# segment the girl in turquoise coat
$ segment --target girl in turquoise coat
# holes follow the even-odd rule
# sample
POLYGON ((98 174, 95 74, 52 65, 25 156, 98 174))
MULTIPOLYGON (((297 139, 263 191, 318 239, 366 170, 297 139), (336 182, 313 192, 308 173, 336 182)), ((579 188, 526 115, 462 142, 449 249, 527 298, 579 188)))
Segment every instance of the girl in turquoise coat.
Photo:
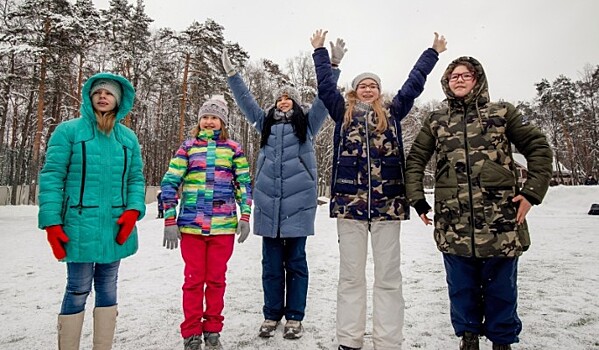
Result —
POLYGON ((82 91, 81 117, 61 123, 55 130, 50 138, 46 154, 46 160, 40 175, 39 209, 38 226, 47 231, 47 238, 55 257, 67 264, 67 284, 58 320, 58 349, 78 349, 86 304, 93 282, 95 295, 93 350, 111 349, 114 334, 117 311, 117 283, 120 260, 135 253, 138 247, 138 243, 135 222, 145 215, 145 185, 139 142, 134 132, 119 122, 130 112, 133 106, 135 92, 130 82, 124 77, 108 73, 100 73, 91 77, 85 84, 82 91))

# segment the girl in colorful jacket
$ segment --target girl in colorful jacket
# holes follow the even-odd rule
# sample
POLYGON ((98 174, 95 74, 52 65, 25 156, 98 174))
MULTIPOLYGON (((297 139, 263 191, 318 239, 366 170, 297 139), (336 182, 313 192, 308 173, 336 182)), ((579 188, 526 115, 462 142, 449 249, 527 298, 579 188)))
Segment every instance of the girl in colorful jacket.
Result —
POLYGON ((249 235, 249 219, 251 212, 251 184, 248 162, 239 143, 229 139, 227 127, 228 109, 225 100, 214 98, 205 102, 200 109, 198 125, 192 130, 192 138, 184 141, 170 162, 168 170, 164 176, 161 185, 165 224, 163 245, 169 249, 177 248, 179 237, 181 241, 181 253, 184 261, 183 308, 185 318, 181 326, 181 334, 184 339, 185 349, 193 350, 200 349, 203 335, 207 350, 223 349, 219 339, 223 324, 223 310, 227 264, 233 252, 235 232, 239 235, 238 243, 242 243, 249 235), (179 214, 176 216, 177 192, 182 186, 182 195, 179 214), (240 206, 241 217, 238 222, 236 203, 240 206))
POLYGON ((100 73, 89 78, 83 87, 82 94, 81 117, 61 123, 54 131, 49 141, 44 165, 40 175, 39 212, 39 228, 45 229, 55 257, 67 263, 67 285, 58 320, 58 349, 78 349, 84 316, 85 305, 93 284, 95 293, 93 349, 110 349, 113 341, 117 311, 117 276, 121 259, 137 252, 138 244, 135 222, 145 215, 145 186, 139 142, 132 130, 119 123, 132 109, 135 93, 131 83, 123 77, 108 73, 100 73))
POLYGON ((337 306, 337 337, 340 344, 339 349, 357 349, 362 348, 366 317, 366 288, 365 267, 367 259, 368 231, 371 235, 375 276, 373 292, 373 340, 375 349, 401 349, 404 312, 400 266, 400 220, 409 220, 409 209, 404 186, 404 154, 400 121, 409 113, 414 101, 423 91, 427 75, 431 72, 438 59, 438 54, 446 50, 446 40, 435 33, 434 45, 425 51, 416 63, 407 80, 386 109, 383 104, 379 77, 372 73, 362 73, 354 79, 346 101, 340 93, 332 76, 331 62, 324 44, 327 31, 317 30, 312 37, 313 52, 318 84, 318 96, 323 101, 336 125, 334 135, 333 175, 331 185, 330 216, 337 218, 340 258, 337 306))
MULTIPOLYGON (((280 321, 284 316, 287 321, 283 330, 285 339, 296 339, 302 337, 308 287, 309 273, 305 249, 307 237, 314 234, 314 224, 317 206, 317 181, 316 160, 313 141, 328 115, 325 106, 317 98, 309 109, 302 106, 300 93, 292 86, 284 86, 273 92, 275 104, 266 111, 260 107, 224 52, 223 57, 223 66, 228 76, 227 81, 237 103, 248 121, 261 135, 254 191, 255 208, 253 233, 262 237, 262 282, 264 294, 263 316, 264 320, 259 330, 259 337, 272 337, 280 321)), ((334 70, 337 77, 340 71, 334 70)))

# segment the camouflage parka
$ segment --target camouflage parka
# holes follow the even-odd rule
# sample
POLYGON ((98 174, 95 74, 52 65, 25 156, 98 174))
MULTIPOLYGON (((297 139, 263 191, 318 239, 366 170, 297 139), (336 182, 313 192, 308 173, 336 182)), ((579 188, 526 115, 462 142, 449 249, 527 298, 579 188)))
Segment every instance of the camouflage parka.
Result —
POLYGON ((388 128, 381 132, 375 131, 377 122, 376 115, 370 104, 357 102, 352 112, 351 121, 347 127, 343 127, 344 117, 348 105, 338 89, 332 71, 327 48, 317 48, 313 54, 318 83, 318 96, 323 101, 336 125, 333 138, 334 148, 330 210, 330 217, 358 220, 409 220, 409 206, 405 191, 405 166, 401 126, 400 122, 408 114, 415 100, 423 91, 427 76, 432 70, 438 60, 438 54, 432 47, 424 51, 410 72, 408 78, 397 93, 385 112, 388 119, 388 128))
POLYGON ((522 194, 532 204, 540 204, 547 190, 552 172, 552 152, 544 136, 539 129, 530 124, 513 105, 504 102, 490 103, 487 82, 482 65, 473 57, 462 57, 453 61, 446 70, 441 81, 447 99, 448 107, 433 112, 424 119, 422 127, 407 157, 407 194, 411 204, 418 208, 418 201, 425 201, 423 186, 424 170, 432 155, 436 155, 434 219, 434 237, 440 252, 467 257, 517 257, 528 248, 530 242, 526 221, 521 225, 516 224, 517 207, 511 200, 518 194, 522 194), (459 63, 469 61, 476 69, 476 84, 468 95, 460 99, 456 98, 449 88, 447 77, 459 63), (511 151, 511 142, 525 156, 528 166, 527 179, 522 188, 517 187, 517 177, 511 151))

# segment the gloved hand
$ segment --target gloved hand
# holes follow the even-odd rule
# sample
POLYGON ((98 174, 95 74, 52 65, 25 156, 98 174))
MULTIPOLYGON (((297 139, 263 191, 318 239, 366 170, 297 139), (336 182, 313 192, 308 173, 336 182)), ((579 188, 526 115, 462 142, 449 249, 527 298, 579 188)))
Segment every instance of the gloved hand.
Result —
POLYGON ((131 210, 125 210, 121 215, 117 222, 121 226, 118 233, 116 237, 116 242, 121 245, 125 243, 129 237, 132 231, 139 216, 139 211, 130 209, 131 210))
POLYGON ((342 38, 337 38, 335 45, 331 40, 330 44, 331 50, 331 64, 334 65, 338 66, 347 51, 345 47, 345 43, 342 38))
POLYGON ((431 225, 434 223, 433 222, 426 214, 432 209, 425 199, 420 199, 415 202, 413 206, 414 208, 425 225, 431 225))
POLYGON ((312 45, 314 49, 318 49, 319 48, 324 47, 324 42, 326 38, 328 31, 320 29, 318 29, 312 35, 310 40, 312 45))
POLYGON ((66 252, 63 245, 69 241, 68 237, 65 233, 61 225, 53 225, 45 228, 47 235, 47 239, 52 249, 54 255, 56 259, 60 260, 66 257, 66 252))
POLYGON ((222 64, 225 71, 228 77, 229 76, 230 77, 236 74, 236 73, 235 69, 230 60, 228 56, 227 50, 223 50, 222 55, 222 64))
POLYGON ((431 207, 425 199, 418 199, 413 205, 419 216, 420 215, 425 214, 429 212, 432 208, 431 207))
POLYGON ((180 240, 181 236, 178 226, 176 224, 174 225, 168 225, 164 227, 163 246, 164 247, 168 249, 174 249, 178 248, 179 238, 180 240))
POLYGON ((243 214, 241 218, 238 222, 238 224, 236 234, 239 235, 238 242, 239 243, 243 243, 248 237, 250 230, 249 219, 249 215, 243 214))

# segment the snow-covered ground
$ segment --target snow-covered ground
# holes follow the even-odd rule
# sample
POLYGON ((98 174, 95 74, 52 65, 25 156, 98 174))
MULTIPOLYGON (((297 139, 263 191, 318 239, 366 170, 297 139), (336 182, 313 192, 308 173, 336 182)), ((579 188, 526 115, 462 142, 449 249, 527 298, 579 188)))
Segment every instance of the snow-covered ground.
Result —
MULTIPOLYGON (((586 215, 591 203, 599 203, 599 187, 551 187, 544 204, 533 208, 528 217, 533 243, 531 249, 520 259, 519 290, 519 311, 524 327, 520 342, 513 349, 599 349, 599 216, 586 215)), ((262 320, 261 259, 261 239, 252 235, 245 243, 237 245, 229 266, 224 329, 221 337, 225 349, 300 350, 336 349, 335 326, 336 288, 338 261, 335 220, 328 218, 328 207, 320 206, 316 221, 317 235, 308 239, 308 259, 310 270, 310 286, 305 321, 305 336, 298 340, 284 340, 281 333, 269 340, 257 337, 257 330, 262 320)), ((65 286, 65 266, 54 259, 43 231, 37 230, 37 206, 0 206, 0 349, 56 349, 56 319, 65 286)), ((119 313, 114 349, 129 349, 166 350, 183 348, 178 328, 182 318, 181 304, 182 262, 179 250, 167 250, 162 247, 162 220, 155 219, 157 206, 149 204, 147 216, 139 223, 140 247, 138 253, 122 262, 119 281, 119 313)), ((442 259, 432 239, 432 229, 413 219, 402 225, 402 267, 406 305, 406 317, 404 349, 458 349, 458 340, 453 334, 449 319, 448 300, 442 259)), ((81 349, 91 349, 93 294, 89 299, 81 349)), ((364 350, 372 350, 371 323, 369 319, 364 350)), ((483 340, 481 349, 491 349, 491 343, 483 340)), ((367 272, 372 283, 372 261, 367 272)))

